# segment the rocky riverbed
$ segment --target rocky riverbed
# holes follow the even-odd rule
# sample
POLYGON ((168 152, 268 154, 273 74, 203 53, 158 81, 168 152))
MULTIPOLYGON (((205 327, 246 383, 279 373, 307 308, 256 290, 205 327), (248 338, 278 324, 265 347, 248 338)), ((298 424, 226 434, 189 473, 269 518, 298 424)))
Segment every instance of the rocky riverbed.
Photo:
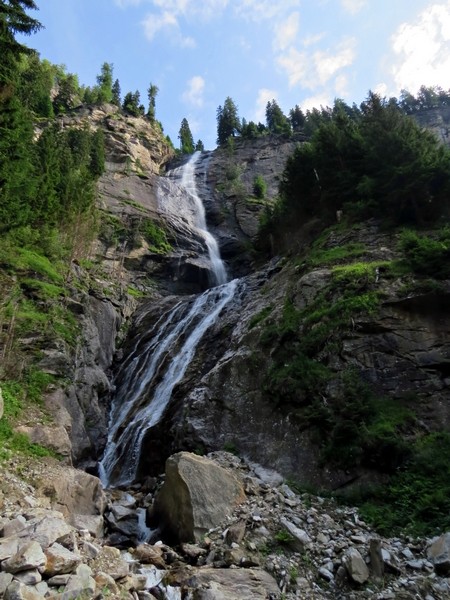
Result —
POLYGON ((81 598, 226 600, 303 599, 406 599, 443 600, 450 597, 450 532, 434 539, 381 538, 359 517, 356 508, 337 505, 334 501, 304 493, 297 493, 275 472, 247 463, 230 453, 216 452, 204 457, 182 452, 170 458, 166 476, 151 479, 139 488, 104 492, 95 477, 55 462, 20 464, 12 460, 1 481, 0 511, 0 596, 8 600, 69 599, 81 598), (172 507, 159 517, 157 527, 150 531, 144 527, 138 531, 129 524, 141 521, 142 508, 155 519, 155 506, 169 496, 172 507), (172 532, 170 546, 161 531, 169 526, 172 532), (146 542, 136 540, 136 534, 149 538, 146 542), (183 510, 177 513, 177 502, 182 502, 183 510), (176 540, 176 533, 182 533, 183 541, 176 540))

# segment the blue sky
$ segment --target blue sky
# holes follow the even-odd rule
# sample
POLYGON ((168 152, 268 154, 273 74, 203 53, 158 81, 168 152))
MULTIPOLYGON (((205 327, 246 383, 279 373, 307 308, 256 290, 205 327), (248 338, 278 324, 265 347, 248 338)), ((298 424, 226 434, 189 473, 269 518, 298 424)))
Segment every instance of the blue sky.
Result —
POLYGON ((175 145, 179 145, 178 135, 182 119, 187 118, 195 140, 201 139, 209 150, 215 147, 217 107, 229 96, 235 101, 241 118, 264 122, 266 102, 275 98, 286 115, 297 103, 304 109, 332 103, 334 98, 339 97, 350 103, 361 103, 370 88, 386 96, 398 95, 403 87, 415 93, 422 84, 450 88, 450 0, 35 0, 40 12, 33 13, 46 28, 25 42, 53 63, 66 65, 68 71, 77 74, 81 84, 95 85, 102 63, 113 63, 114 77, 119 79, 122 92, 140 90, 142 103, 147 106, 147 89, 150 82, 157 85, 156 115, 175 145))

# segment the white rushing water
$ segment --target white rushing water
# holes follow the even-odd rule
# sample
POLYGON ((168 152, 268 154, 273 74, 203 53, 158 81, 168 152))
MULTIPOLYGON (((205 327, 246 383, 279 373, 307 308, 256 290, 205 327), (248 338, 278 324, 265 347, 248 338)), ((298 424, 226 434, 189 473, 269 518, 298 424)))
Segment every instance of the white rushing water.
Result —
POLYGON ((170 311, 162 316, 154 328, 154 336, 146 345, 133 353, 131 360, 125 361, 123 366, 124 374, 121 385, 117 389, 111 412, 109 434, 104 456, 100 466, 100 475, 104 485, 124 485, 132 483, 136 476, 143 438, 148 430, 158 423, 171 398, 174 387, 183 377, 201 338, 233 296, 237 285, 237 279, 223 285, 210 289, 198 296, 192 304, 178 304, 170 311), (151 389, 151 397, 147 394, 151 389))
POLYGON ((195 353, 198 344, 207 329, 213 325, 218 315, 234 295, 237 285, 237 280, 226 283, 227 278, 216 240, 207 230, 204 207, 198 195, 195 180, 196 165, 201 153, 195 153, 187 163, 172 172, 171 176, 178 180, 187 193, 188 212, 197 229, 203 232, 217 286, 210 289, 195 298, 186 298, 164 313, 155 324, 150 332, 145 332, 136 343, 135 348, 122 364, 117 377, 118 382, 111 408, 108 437, 103 458, 99 467, 100 477, 105 486, 131 484, 136 478, 143 441, 147 432, 159 422, 171 398, 174 388, 182 379, 195 353))
POLYGON ((197 165, 201 159, 201 152, 196 151, 185 164, 168 172, 166 180, 174 182, 184 190, 182 199, 176 193, 170 194, 170 187, 164 190, 164 195, 161 199, 161 209, 172 215, 176 219, 184 219, 190 226, 196 230, 205 243, 213 275, 211 283, 215 285, 221 285, 227 281, 227 275, 225 266, 221 258, 217 241, 208 230, 207 225, 204 205, 198 193, 196 178, 197 165))

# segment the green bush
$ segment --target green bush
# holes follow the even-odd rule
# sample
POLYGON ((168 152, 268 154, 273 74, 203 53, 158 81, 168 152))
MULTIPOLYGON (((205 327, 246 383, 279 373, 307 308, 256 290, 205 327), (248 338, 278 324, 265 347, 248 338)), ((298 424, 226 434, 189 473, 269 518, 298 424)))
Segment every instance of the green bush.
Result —
POLYGON ((446 431, 429 434, 411 444, 411 458, 404 468, 392 477, 387 485, 366 491, 363 497, 359 499, 362 503, 360 509, 362 516, 376 527, 382 534, 389 535, 402 531, 414 535, 432 535, 450 529, 450 433, 446 431))
POLYGON ((437 233, 435 237, 420 235, 414 231, 410 230, 403 231, 400 238, 399 246, 404 255, 404 260, 414 273, 422 276, 431 277, 442 279, 450 277, 450 228, 447 227, 437 233))
POLYGON ((257 175, 254 179, 253 186, 253 193, 257 199, 264 199, 266 195, 267 189, 267 185, 262 176, 261 175, 257 175))

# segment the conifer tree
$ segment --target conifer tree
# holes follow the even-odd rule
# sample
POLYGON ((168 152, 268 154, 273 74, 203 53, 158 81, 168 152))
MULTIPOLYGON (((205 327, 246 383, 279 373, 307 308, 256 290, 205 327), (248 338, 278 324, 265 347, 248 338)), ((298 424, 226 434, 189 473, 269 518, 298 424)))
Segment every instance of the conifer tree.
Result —
POLYGON ((97 83, 99 87, 97 100, 100 104, 104 103, 108 103, 112 102, 113 98, 113 93, 112 89, 113 81, 113 64, 104 62, 102 66, 100 75, 97 76, 97 83))
POLYGON ((157 86, 151 83, 150 84, 148 90, 148 95, 149 105, 147 115, 150 121, 154 122, 156 113, 156 97, 159 90, 157 86))
POLYGON ((120 83, 118 79, 116 79, 113 84, 112 89, 112 103, 120 107, 121 103, 121 92, 120 83))
POLYGON ((238 114, 238 109, 233 100, 229 97, 227 97, 223 106, 219 106, 217 110, 217 143, 222 146, 230 137, 234 137, 240 130, 241 126, 238 114))
POLYGON ((183 118, 180 128, 178 137, 180 140, 180 149, 183 154, 192 154, 194 151, 194 142, 192 134, 190 129, 189 124, 186 118, 183 118))

